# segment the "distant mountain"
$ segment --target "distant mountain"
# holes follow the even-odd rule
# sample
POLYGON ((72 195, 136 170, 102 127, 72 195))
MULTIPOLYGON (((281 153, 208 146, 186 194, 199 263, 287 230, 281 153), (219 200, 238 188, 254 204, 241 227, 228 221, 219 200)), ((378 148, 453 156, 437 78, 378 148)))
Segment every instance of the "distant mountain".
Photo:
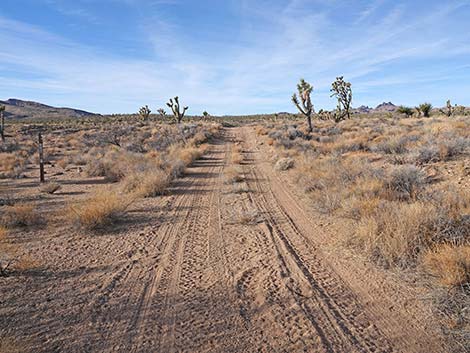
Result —
POLYGON ((0 104, 6 106, 5 115, 7 117, 19 119, 51 118, 76 118, 97 116, 99 115, 85 111, 71 108, 62 108, 54 107, 39 103, 30 101, 25 101, 17 99, 9 99, 6 101, 0 101, 0 104))
POLYGON ((376 112, 391 112, 395 111, 398 107, 396 106, 391 102, 385 103, 387 102, 384 102, 380 104, 373 110, 376 112))
POLYGON ((355 113, 365 114, 369 113, 374 110, 373 109, 367 106, 361 105, 363 106, 357 107, 359 108, 354 109, 355 113))

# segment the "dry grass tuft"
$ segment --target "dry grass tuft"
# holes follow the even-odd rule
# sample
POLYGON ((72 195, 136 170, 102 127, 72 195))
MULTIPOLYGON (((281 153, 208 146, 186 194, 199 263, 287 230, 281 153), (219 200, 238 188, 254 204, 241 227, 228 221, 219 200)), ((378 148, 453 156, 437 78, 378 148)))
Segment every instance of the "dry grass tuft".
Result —
POLYGON ((27 159, 22 157, 18 154, 14 153, 0 153, 0 178, 19 178, 22 174, 26 168, 27 159))
POLYGON ((448 244, 443 244, 436 247, 425 254, 423 261, 424 268, 431 274, 436 277, 441 284, 447 287, 455 287, 470 284, 470 245, 453 246, 448 244))
POLYGON ((242 171, 239 167, 231 166, 229 167, 228 167, 224 170, 225 182, 226 183, 228 184, 237 183, 244 181, 244 179, 242 171))
POLYGON ((242 164, 244 157, 242 153, 242 149, 241 146, 237 145, 235 145, 232 147, 231 156, 231 163, 236 164, 242 164))
POLYGON ((5 206, 2 208, 2 212, 0 216, 0 224, 7 228, 18 227, 25 227, 39 225, 45 221, 43 219, 35 209, 34 205, 28 204, 17 204, 19 205, 5 206))
POLYGON ((158 169, 154 170, 140 173, 131 174, 122 181, 123 185, 125 191, 133 194, 139 197, 153 197, 164 194, 164 193, 170 184, 171 180, 170 175, 165 171, 158 169))
POLYGON ((366 252, 379 262, 389 266, 394 265, 405 267, 414 263, 418 254, 431 245, 434 239, 433 225, 436 218, 437 218, 436 209, 429 205, 419 202, 408 204, 396 202, 385 202, 376 209, 373 216, 360 219, 355 236, 366 252))
POLYGON ((294 159, 289 157, 285 157, 287 158, 282 158, 277 161, 274 167, 275 170, 280 171, 285 171, 294 167, 294 159))
POLYGON ((135 199, 128 195, 123 195, 108 189, 102 189, 87 200, 79 204, 70 206, 67 215, 68 220, 78 227, 89 230, 95 230, 102 229, 122 219, 127 209, 135 199))
POLYGON ((43 184, 40 186, 40 190, 42 193, 53 194, 61 188, 61 186, 59 183, 55 182, 50 182, 43 184))

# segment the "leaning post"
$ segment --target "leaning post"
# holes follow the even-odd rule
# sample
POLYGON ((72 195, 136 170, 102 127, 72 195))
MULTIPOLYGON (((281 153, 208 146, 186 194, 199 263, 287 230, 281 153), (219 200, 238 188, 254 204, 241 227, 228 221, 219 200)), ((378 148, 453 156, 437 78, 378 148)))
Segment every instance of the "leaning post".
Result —
POLYGON ((43 140, 41 132, 39 132, 38 137, 39 149, 38 147, 39 154, 39 158, 40 176, 40 182, 43 183, 45 182, 44 171, 44 165, 43 146, 43 140))
POLYGON ((5 123, 4 116, 5 106, 1 105, 0 106, 0 133, 2 142, 5 142, 5 123))

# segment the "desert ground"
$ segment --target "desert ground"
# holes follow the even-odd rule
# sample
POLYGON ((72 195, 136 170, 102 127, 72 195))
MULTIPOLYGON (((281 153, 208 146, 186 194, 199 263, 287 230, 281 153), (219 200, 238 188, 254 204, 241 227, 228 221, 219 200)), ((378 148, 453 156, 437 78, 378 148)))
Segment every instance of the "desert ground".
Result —
POLYGON ((13 124, 0 155, 1 258, 0 295, 0 352, 443 352, 466 352, 469 339, 468 284, 469 272, 470 117, 439 117, 414 119, 382 117, 350 119, 342 122, 314 121, 315 130, 309 137, 303 119, 282 119, 185 122, 181 125, 153 122, 89 123, 13 124), (38 130, 44 135, 46 184, 39 184, 36 137, 38 130))

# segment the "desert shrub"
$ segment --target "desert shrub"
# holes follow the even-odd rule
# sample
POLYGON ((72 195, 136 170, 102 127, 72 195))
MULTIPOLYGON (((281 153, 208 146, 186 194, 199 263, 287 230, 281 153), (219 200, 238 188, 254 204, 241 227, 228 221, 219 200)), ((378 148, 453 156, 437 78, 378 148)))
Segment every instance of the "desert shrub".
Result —
POLYGON ((167 168, 172 179, 174 179, 182 176, 184 173, 186 169, 186 165, 183 160, 176 159, 178 160, 173 160, 169 162, 167 168))
POLYGON ((38 225, 42 224, 44 220, 36 210, 34 206, 30 204, 18 204, 10 206, 4 206, 1 208, 0 219, 0 224, 7 228, 18 227, 25 227, 38 225))
POLYGON ((439 145, 439 152, 440 160, 444 161, 456 156, 460 155, 466 152, 466 151, 470 145, 470 139, 454 136, 456 135, 447 135, 440 141, 439 145))
POLYGON ((183 161, 186 166, 188 166, 196 160, 202 156, 203 152, 200 148, 189 146, 183 147, 176 145, 169 148, 168 159, 171 160, 179 160, 183 161))
POLYGON ((107 189, 97 191, 95 195, 84 201, 70 206, 67 213, 67 219, 74 225, 80 228, 91 230, 103 229, 108 226, 122 219, 127 209, 133 201, 133 198, 127 195, 120 194, 115 191, 107 189))
POLYGON ((22 157, 17 154, 11 153, 0 153, 0 178, 17 178, 21 177, 26 168, 27 159, 22 157))
POLYGON ((426 174, 418 167, 411 165, 406 165, 404 166, 396 167, 391 173, 386 183, 386 188, 388 189, 391 198, 401 200, 413 200, 417 198, 422 191, 427 182, 426 174))
POLYGON ((237 145, 235 145, 232 147, 231 154, 231 162, 234 164, 240 164, 242 163, 244 159, 241 146, 237 145))
POLYGON ((439 161, 440 157, 440 150, 438 146, 434 145, 423 145, 425 146, 421 146, 411 158, 412 162, 418 165, 435 162, 439 161))
POLYGON ((192 139, 191 138, 190 144, 197 146, 206 143, 211 135, 209 132, 205 132, 199 131, 201 132, 196 133, 192 139))
POLYGON ((234 183, 238 183, 244 181, 244 179, 242 171, 239 167, 232 166, 230 167, 225 168, 224 173, 225 183, 229 184, 234 183))
POLYGON ((424 268, 431 274, 436 277, 441 284, 447 287, 452 287, 466 285, 470 285, 470 245, 462 245, 454 246, 447 244, 443 244, 435 247, 426 253, 423 259, 424 268))
POLYGON ((372 217, 375 213, 377 209, 383 201, 380 197, 368 197, 364 196, 360 197, 356 196, 351 196, 353 197, 345 198, 342 202, 342 207, 344 216, 357 220, 364 219, 362 218, 372 217))
POLYGON ((374 144, 371 148, 372 151, 387 154, 402 154, 407 152, 407 144, 412 141, 412 138, 405 136, 394 136, 390 138, 374 144))
POLYGON ((148 171, 140 173, 135 173, 128 176, 122 181, 124 188, 126 192, 134 193, 136 196, 143 197, 154 197, 158 195, 162 195, 166 190, 170 184, 171 180, 170 176, 167 172, 160 169, 156 169, 152 171, 148 171))
POLYGON ((282 158, 278 160, 275 164, 274 168, 278 171, 285 171, 294 167, 294 159, 289 157, 285 157, 287 158, 282 158))
POLYGON ((407 204, 396 202, 383 201, 376 209, 372 216, 363 218, 359 221, 355 236, 363 248, 375 259, 385 265, 396 265, 404 267, 414 263, 418 254, 424 249, 427 249, 433 242, 436 235, 434 231, 434 222, 437 216, 435 208, 427 204, 416 202, 418 203, 407 204))
POLYGON ((257 126, 255 130, 257 135, 262 136, 264 136, 268 134, 268 130, 263 126, 257 126))
POLYGON ((134 172, 141 172, 155 168, 157 162, 153 159, 146 156, 147 155, 121 150, 112 150, 105 153, 103 157, 95 156, 90 158, 86 170, 87 175, 96 177, 97 176, 101 176, 112 182, 116 182, 122 179, 126 176, 134 172))
POLYGON ((53 194, 61 188, 61 186, 59 183, 55 182, 52 181, 52 182, 45 183, 40 186, 40 190, 42 193, 53 194))
POLYGON ((261 217, 260 213, 256 210, 244 210, 240 212, 235 216, 234 217, 234 221, 233 223, 245 225, 254 225, 261 222, 261 217))
POLYGON ((319 212, 323 213, 328 214, 332 213, 340 208, 342 204, 343 198, 343 194, 342 196, 341 190, 329 189, 325 192, 318 189, 316 190, 310 191, 310 195, 314 203, 314 208, 319 212))

